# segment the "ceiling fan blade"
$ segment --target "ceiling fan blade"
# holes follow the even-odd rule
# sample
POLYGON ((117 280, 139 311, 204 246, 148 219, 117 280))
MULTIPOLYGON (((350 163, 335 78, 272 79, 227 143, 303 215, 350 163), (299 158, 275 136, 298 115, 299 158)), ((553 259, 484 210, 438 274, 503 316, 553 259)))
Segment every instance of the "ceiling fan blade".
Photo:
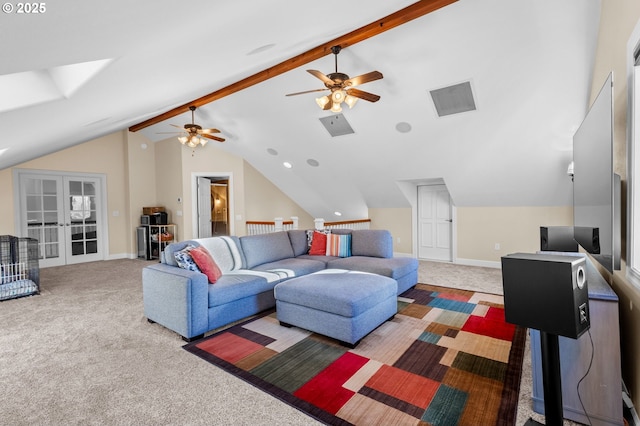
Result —
POLYGON ((321 80, 326 84, 333 85, 335 84, 333 80, 329 78, 324 74, 319 71, 315 70, 307 70, 307 72, 308 72, 321 80))
POLYGON ((217 129, 213 128, 208 128, 210 129, 201 129, 198 133, 205 134, 220 133, 221 131, 217 129))
POLYGON ((317 89, 305 91, 293 93, 287 94, 284 96, 293 96, 303 94, 311 93, 316 92, 330 90, 326 88, 322 88, 324 89, 317 89))
POLYGON ((348 95, 350 95, 371 102, 377 102, 380 98, 380 96, 354 88, 351 88, 346 91, 348 95))
POLYGON ((223 138, 207 134, 202 134, 200 135, 206 138, 214 140, 219 142, 223 142, 226 140, 223 138))
POLYGON ((349 86, 355 86, 366 83, 372 81, 378 80, 383 78, 383 74, 377 71, 373 71, 365 74, 363 74, 349 79, 344 83, 349 86))
POLYGON ((182 126, 177 125, 173 124, 170 124, 171 126, 176 127, 182 130, 184 130, 184 127, 182 126))

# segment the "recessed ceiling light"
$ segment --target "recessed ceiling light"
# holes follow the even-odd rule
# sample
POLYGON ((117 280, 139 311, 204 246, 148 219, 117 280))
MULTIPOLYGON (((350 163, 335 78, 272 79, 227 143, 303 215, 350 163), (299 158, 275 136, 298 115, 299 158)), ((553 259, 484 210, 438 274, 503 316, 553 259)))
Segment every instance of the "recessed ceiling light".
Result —
POLYGON ((278 155, 278 151, 272 148, 268 148, 267 151, 270 154, 275 156, 278 155))
POLYGON ((342 213, 338 211, 335 211, 334 214, 336 216, 342 216, 342 213))
POLYGON ((313 159, 308 159, 307 162, 307 164, 313 167, 317 167, 319 166, 319 162, 317 160, 313 159))
POLYGON ((410 124, 406 122, 400 122, 396 124, 396 130, 401 133, 406 133, 410 132, 412 128, 410 124))
POLYGON ((293 167, 291 163, 287 162, 284 162, 283 164, 285 168, 291 169, 293 167))

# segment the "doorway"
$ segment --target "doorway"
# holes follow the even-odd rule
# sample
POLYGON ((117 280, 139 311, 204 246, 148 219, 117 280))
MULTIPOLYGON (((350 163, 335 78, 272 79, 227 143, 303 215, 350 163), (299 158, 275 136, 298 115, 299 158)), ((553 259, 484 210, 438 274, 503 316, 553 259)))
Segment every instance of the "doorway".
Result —
POLYGON ((22 236, 38 239, 40 267, 45 267, 79 263, 100 260, 104 260, 106 232, 106 224, 103 219, 105 204, 103 199, 105 180, 103 175, 60 174, 53 172, 40 172, 17 170, 14 176, 18 188, 14 188, 16 201, 16 228, 22 236))
POLYGON ((203 238, 213 236, 222 236, 233 235, 233 227, 231 219, 232 215, 232 197, 231 174, 214 174, 200 173, 194 176, 194 233, 197 238, 203 238))
POLYGON ((453 260, 452 247, 453 224, 452 215, 452 204, 450 195, 445 185, 426 185, 417 187, 418 212, 418 258, 424 259, 451 262, 453 260))
POLYGON ((228 180, 211 181, 211 224, 212 230, 211 232, 213 236, 229 235, 228 226, 229 221, 228 212, 228 180))

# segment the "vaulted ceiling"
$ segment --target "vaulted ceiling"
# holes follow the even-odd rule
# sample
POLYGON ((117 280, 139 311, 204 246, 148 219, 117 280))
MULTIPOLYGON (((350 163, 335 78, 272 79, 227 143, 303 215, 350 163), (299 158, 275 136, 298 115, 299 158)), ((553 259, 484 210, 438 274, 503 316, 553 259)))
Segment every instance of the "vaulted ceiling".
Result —
MULTIPOLYGON (((355 133, 332 138, 319 119, 337 115, 317 107, 314 93, 288 97, 288 93, 323 88, 322 82, 304 70, 335 71, 334 55, 328 54, 199 107, 194 114, 197 124, 220 129, 227 142, 212 142, 203 149, 221 149, 242 157, 315 217, 329 217, 338 209, 347 218, 361 218, 368 208, 409 206, 406 188, 419 182, 444 181, 457 206, 571 205, 571 183, 565 172, 572 157, 572 136, 587 112, 598 33, 600 0, 461 0, 342 49, 338 57, 338 70, 353 77, 376 69, 385 77, 359 87, 382 97, 376 104, 361 100, 351 109, 345 108, 338 120, 347 120, 355 133), (469 81, 476 110, 439 117, 429 91, 469 81), (290 169, 283 167, 285 160, 294 166, 290 169)), ((33 158, 136 125, 290 60, 415 3, 407 0, 376 2, 362 0, 346 1, 329 7, 323 2, 271 0, 229 1, 115 0, 100 3, 63 0, 48 4, 40 14, 3 13, 0 34, 0 130, 0 168, 10 167, 33 158)), ((138 130, 153 142, 165 139, 173 124, 190 123, 191 112, 185 112, 138 130)))

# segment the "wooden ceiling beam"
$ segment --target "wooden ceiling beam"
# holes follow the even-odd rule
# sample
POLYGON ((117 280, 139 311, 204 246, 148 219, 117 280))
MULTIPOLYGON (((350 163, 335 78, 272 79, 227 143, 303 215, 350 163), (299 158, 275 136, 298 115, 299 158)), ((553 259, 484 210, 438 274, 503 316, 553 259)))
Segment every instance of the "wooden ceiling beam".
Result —
POLYGON ((199 107, 220 99, 294 69, 330 54, 332 47, 338 45, 345 48, 399 26, 453 3, 459 0, 421 0, 383 18, 316 47, 312 49, 225 87, 161 114, 129 127, 129 131, 134 132, 174 117, 189 111, 190 106, 199 107))

